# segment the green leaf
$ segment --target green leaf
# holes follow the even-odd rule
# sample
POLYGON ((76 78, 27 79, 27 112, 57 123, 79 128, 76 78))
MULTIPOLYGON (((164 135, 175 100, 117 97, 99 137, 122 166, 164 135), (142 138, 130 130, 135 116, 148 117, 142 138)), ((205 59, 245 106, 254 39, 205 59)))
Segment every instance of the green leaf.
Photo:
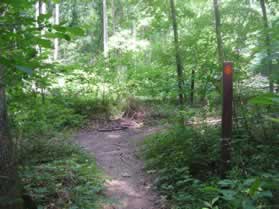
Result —
POLYGON ((33 72, 34 71, 30 68, 29 67, 16 65, 16 69, 17 69, 23 72, 27 73, 31 75, 33 72))
POLYGON ((38 21, 41 22, 42 22, 46 21, 50 19, 52 15, 51 13, 47 14, 40 14, 39 18, 38 16, 38 21))
POLYGON ((218 182, 219 185, 227 187, 227 186, 231 186, 235 184, 235 182, 231 180, 225 179, 226 180, 222 180, 218 182))
POLYGON ((57 32, 55 33, 49 33, 45 35, 45 37, 50 38, 55 38, 64 39, 68 41, 72 40, 71 39, 71 38, 68 34, 57 32))
POLYGON ((207 192, 218 192, 219 190, 217 187, 209 186, 205 187, 202 189, 202 191, 207 192))
POLYGON ((52 48, 52 44, 50 40, 38 38, 34 38, 34 41, 39 45, 42 47, 47 48, 52 48))
POLYGON ((85 34, 84 30, 80 29, 82 28, 76 27, 70 27, 66 29, 68 30, 67 31, 73 35, 78 36, 83 36, 85 34))
POLYGON ((223 194, 222 198, 229 201, 234 199, 234 198, 237 193, 238 192, 236 192, 232 190, 221 190, 222 196, 223 194))
POLYGON ((219 199, 219 197, 217 197, 213 199, 211 203, 212 205, 216 205, 215 204, 219 199))
POLYGON ((242 203, 242 205, 243 209, 256 209, 256 208, 251 200, 244 200, 242 203))
POLYGON ((258 199, 259 198, 272 198, 273 196, 272 192, 270 191, 264 191, 262 192, 261 192, 256 195, 258 199))
POLYGON ((205 201, 204 200, 204 205, 208 207, 209 208, 213 207, 212 206, 209 202, 205 201))
POLYGON ((256 97, 255 97, 249 100, 249 103, 257 105, 272 105, 279 104, 279 97, 275 95, 271 94, 265 94, 267 95, 263 95, 256 97))
POLYGON ((4 3, 9 4, 15 7, 20 8, 25 8, 29 6, 29 3, 25 1, 19 0, 1 0, 1 3, 4 3))
POLYGON ((267 119, 273 121, 271 122, 279 123, 279 118, 274 118, 266 116, 267 119))
POLYGON ((252 184, 249 189, 249 194, 252 196, 256 195, 255 194, 258 190, 260 186, 260 180, 258 179, 256 179, 252 184))
POLYGON ((53 27, 56 31, 61 32, 63 33, 67 31, 67 28, 63 26, 59 25, 54 25, 53 27))

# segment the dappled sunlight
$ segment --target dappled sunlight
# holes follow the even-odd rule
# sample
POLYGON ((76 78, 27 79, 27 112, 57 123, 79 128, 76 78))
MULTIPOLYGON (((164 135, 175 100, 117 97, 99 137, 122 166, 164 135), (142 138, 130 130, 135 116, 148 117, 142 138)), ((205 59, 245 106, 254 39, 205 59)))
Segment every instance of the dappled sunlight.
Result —
POLYGON ((143 193, 139 189, 139 188, 132 185, 129 181, 113 179, 106 182, 106 190, 105 192, 108 196, 114 198, 112 199, 113 203, 104 206, 104 209, 112 209, 110 208, 121 209, 125 208, 130 209, 152 209, 147 203, 146 198, 151 198, 153 197, 148 197, 143 193))
POLYGON ((109 133, 108 138, 116 139, 114 138, 120 138, 122 136, 119 134, 115 133, 114 134, 110 134, 109 133))
POLYGON ((131 185, 128 181, 122 180, 117 180, 113 179, 115 180, 110 180, 106 182, 106 187, 108 192, 110 192, 115 193, 122 196, 122 195, 136 197, 141 197, 141 196, 131 185))

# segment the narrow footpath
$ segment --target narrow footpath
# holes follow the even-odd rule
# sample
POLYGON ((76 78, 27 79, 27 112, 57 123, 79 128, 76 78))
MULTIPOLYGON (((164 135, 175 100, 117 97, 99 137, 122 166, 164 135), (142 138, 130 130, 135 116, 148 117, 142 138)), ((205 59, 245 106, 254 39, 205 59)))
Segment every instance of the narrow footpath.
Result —
POLYGON ((97 165, 103 169, 108 178, 106 185, 105 194, 111 202, 105 205, 102 209, 162 209, 159 196, 152 187, 151 182, 151 178, 144 170, 144 165, 139 156, 140 155, 138 146, 146 136, 161 130, 158 128, 150 127, 146 128, 142 127, 130 127, 124 130, 102 131, 96 129, 92 130, 85 130, 80 132, 77 136, 77 142, 84 148, 96 157, 97 165))

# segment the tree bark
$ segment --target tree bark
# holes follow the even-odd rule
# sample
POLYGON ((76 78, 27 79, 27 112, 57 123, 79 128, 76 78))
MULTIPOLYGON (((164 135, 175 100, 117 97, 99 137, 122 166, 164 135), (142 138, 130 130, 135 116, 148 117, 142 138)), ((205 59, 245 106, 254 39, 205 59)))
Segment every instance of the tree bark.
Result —
POLYGON ((115 20, 116 16, 115 1, 113 0, 111 1, 111 5, 112 9, 111 7, 112 17, 112 24, 113 34, 115 34, 116 30, 116 18, 115 20))
MULTIPOLYGON (((54 17, 54 23, 55 25, 59 25, 60 11, 60 6, 59 4, 55 4, 54 17)), ((57 37, 54 41, 54 60, 57 60, 59 55, 59 40, 57 37)))
POLYGON ((107 7, 106 0, 103 0, 103 40, 104 54, 104 58, 107 58, 108 56, 108 22, 107 11, 107 7))
POLYGON ((183 67, 181 59, 181 56, 179 48, 179 44, 178 29, 176 17, 176 12, 174 0, 170 0, 171 12, 172 25, 173 27, 174 39, 175 51, 176 57, 177 73, 178 87, 179 103, 182 107, 184 104, 184 97, 185 99, 184 90, 184 84, 183 71, 183 67))
MULTIPOLYGON (((46 3, 41 0, 39 2, 39 7, 38 18, 40 15, 44 15, 47 14, 47 7, 46 3)), ((42 104, 45 104, 45 88, 42 84, 40 87, 42 102, 42 104)), ((43 25, 39 25, 39 29, 41 30, 41 36, 45 35, 45 31, 46 32, 43 25)), ((42 52, 42 48, 40 46, 39 48, 39 54, 43 53, 42 52)), ((42 78, 45 77, 45 73, 42 73, 42 78)), ((37 14, 37 11, 36 12, 37 14)))
MULTIPOLYGON (((46 14, 47 12, 46 3, 41 0, 40 0, 35 3, 35 14, 36 26, 40 31, 41 29, 41 35, 44 35, 45 33, 43 26, 39 24, 38 19, 41 14, 46 14)), ((42 52, 42 49, 38 46, 36 46, 39 56, 42 52)))
POLYGON ((267 59, 267 63, 269 78, 269 90, 272 94, 274 91, 274 85, 272 75, 272 61, 270 58, 272 53, 271 52, 271 38, 269 32, 269 26, 268 19, 267 15, 266 6, 265 0, 260 0, 261 10, 262 8, 263 19, 264 27, 265 41, 266 49, 267 59))
POLYGON ((190 100, 190 104, 193 105, 194 103, 194 98, 195 84, 195 70, 196 69, 192 68, 192 72, 191 75, 192 73, 191 78, 191 87, 190 100))
POLYGON ((219 69, 221 73, 224 61, 224 51, 222 38, 221 29, 221 21, 219 7, 219 1, 217 0, 213 0, 214 11, 215 19, 215 28, 216 32, 217 46, 219 65, 219 69))
MULTIPOLYGON (((192 68, 191 83, 191 87, 190 100, 190 104, 192 105, 194 104, 195 88, 196 71, 198 69, 192 68)), ((195 66, 198 66, 198 57, 197 50, 194 50, 194 56, 195 66)), ((194 47, 197 49, 197 46, 194 47)))
POLYGON ((78 14, 76 8, 77 10, 77 0, 74 0, 72 4, 72 20, 70 25, 71 27, 76 26, 77 26, 78 22, 78 14))
POLYGON ((0 209, 15 209, 22 208, 22 200, 19 196, 18 187, 18 181, 16 169, 16 159, 14 147, 10 134, 9 129, 8 122, 7 109, 5 87, 5 83, 4 79, 5 71, 4 66, 0 64, 0 209))
POLYGON ((40 3, 38 0, 35 4, 35 13, 36 27, 38 28, 39 27, 38 22, 38 18, 40 14, 40 3))

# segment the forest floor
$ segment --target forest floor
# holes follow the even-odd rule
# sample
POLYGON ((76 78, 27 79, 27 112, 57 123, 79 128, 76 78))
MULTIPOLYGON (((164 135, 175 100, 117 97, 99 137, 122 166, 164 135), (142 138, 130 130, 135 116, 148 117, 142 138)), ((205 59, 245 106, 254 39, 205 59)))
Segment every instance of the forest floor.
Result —
POLYGON ((160 196, 154 190, 152 186, 152 177, 144 171, 144 164, 140 156, 139 145, 148 135, 158 132, 163 129, 160 127, 144 127, 134 121, 124 121, 124 123, 129 123, 129 128, 121 130, 110 130, 108 127, 116 126, 111 124, 104 126, 106 127, 105 131, 96 128, 94 123, 86 129, 77 134, 76 139, 79 144, 90 153, 94 154, 98 166, 102 168, 107 178, 105 185, 105 195, 110 201, 103 206, 103 209, 158 209, 162 208, 162 202, 160 196))

